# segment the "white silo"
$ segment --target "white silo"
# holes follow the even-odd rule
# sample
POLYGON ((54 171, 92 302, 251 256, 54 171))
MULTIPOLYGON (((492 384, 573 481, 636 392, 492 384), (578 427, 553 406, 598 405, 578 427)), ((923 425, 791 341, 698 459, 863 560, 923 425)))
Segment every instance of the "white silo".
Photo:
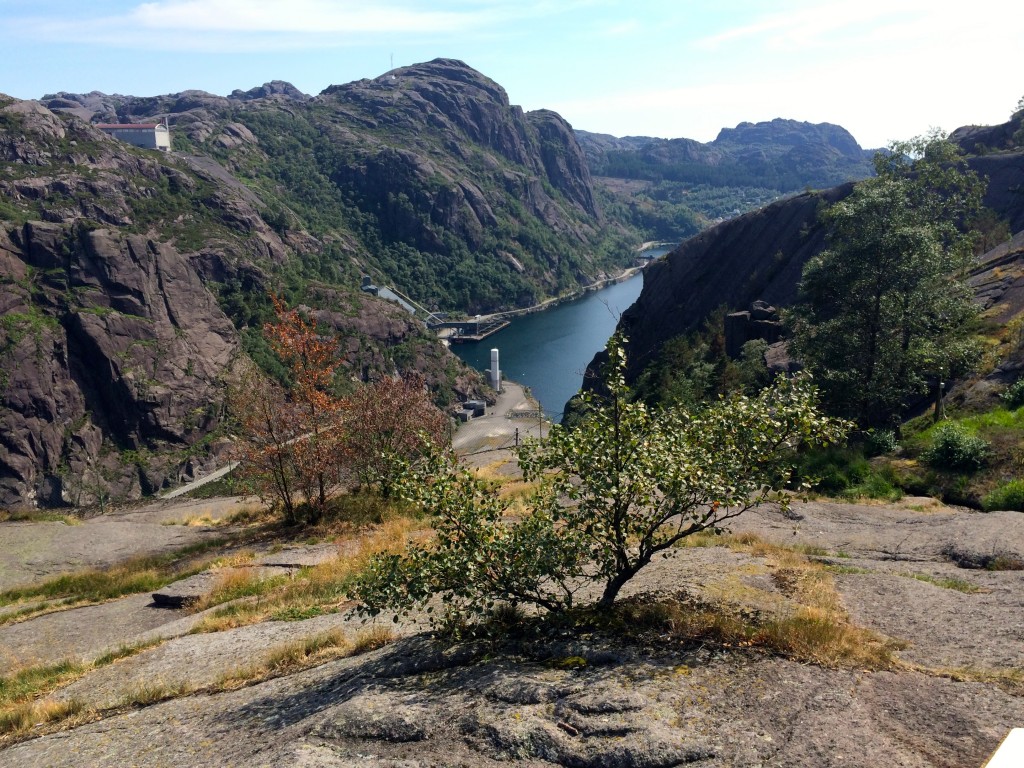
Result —
POLYGON ((490 354, 490 359, 491 363, 490 370, 490 378, 492 387, 500 393, 502 389, 501 384, 501 373, 499 365, 499 350, 496 348, 492 348, 490 354))

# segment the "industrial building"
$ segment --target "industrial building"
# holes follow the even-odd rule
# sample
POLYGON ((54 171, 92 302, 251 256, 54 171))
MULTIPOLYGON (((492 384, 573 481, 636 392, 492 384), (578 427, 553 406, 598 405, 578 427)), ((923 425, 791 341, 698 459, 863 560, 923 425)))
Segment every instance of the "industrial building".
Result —
POLYGON ((95 127, 117 139, 139 147, 167 152, 171 151, 170 133, 167 125, 163 123, 155 124, 96 124, 95 127))

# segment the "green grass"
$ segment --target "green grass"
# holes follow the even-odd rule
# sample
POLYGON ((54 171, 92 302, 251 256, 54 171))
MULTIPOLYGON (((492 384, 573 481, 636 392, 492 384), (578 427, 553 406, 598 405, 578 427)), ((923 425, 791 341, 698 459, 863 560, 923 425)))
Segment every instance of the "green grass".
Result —
POLYGON ((71 605, 96 603, 127 595, 154 591, 174 581, 204 570, 209 564, 209 560, 197 559, 201 554, 226 543, 223 538, 199 543, 164 555, 139 557, 106 569, 96 568, 55 576, 33 585, 0 591, 0 607, 32 600, 57 602, 10 612, 0 617, 0 625, 23 619, 36 614, 71 605))
POLYGON ((982 591, 982 588, 966 580, 954 577, 940 577, 929 574, 919 573, 905 573, 901 575, 920 581, 928 583, 941 588, 948 589, 968 594, 974 594, 982 591))
POLYGON ((985 511, 1006 510, 1020 511, 1024 512, 1024 479, 1014 479, 994 489, 982 498, 982 506, 985 511))
POLYGON ((870 569, 855 566, 835 564, 822 564, 824 569, 831 573, 847 575, 866 574, 873 573, 870 569))
POLYGON ((160 644, 162 640, 158 639, 122 646, 103 655, 91 662, 83 662, 68 660, 31 666, 8 675, 0 676, 0 745, 14 737, 23 735, 39 725, 67 719, 84 711, 84 705, 79 701, 61 702, 52 702, 44 700, 48 694, 96 669, 104 667, 121 659, 129 657, 160 644))
POLYGON ((70 515, 47 510, 0 510, 0 522, 59 522, 69 525, 79 525, 82 521, 77 517, 70 515))

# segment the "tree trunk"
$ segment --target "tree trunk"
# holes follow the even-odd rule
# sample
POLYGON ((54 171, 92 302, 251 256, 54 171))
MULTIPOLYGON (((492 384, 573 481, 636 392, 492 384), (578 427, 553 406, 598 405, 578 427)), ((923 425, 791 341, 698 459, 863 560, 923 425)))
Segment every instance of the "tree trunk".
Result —
POLYGON ((606 583, 605 589, 598 603, 601 608, 610 608, 613 604, 621 588, 642 568, 649 562, 650 558, 648 557, 637 562, 633 565, 618 572, 606 583))

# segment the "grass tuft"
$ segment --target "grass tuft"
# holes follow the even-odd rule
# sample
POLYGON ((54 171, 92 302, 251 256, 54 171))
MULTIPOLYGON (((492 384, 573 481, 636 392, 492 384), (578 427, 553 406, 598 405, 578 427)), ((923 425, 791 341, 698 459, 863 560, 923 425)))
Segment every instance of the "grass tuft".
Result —
MULTIPOLYGON (((403 550, 411 539, 425 535, 426 523, 414 519, 397 517, 378 525, 358 538, 351 549, 333 559, 313 567, 303 569, 292 578, 279 581, 265 580, 266 586, 252 591, 259 599, 237 602, 223 606, 201 620, 193 629, 193 633, 219 631, 271 619, 286 620, 299 620, 340 610, 350 605, 348 593, 352 580, 366 565, 374 554, 403 550)), ((237 597, 245 590, 239 586, 233 594, 237 597)), ((226 587, 222 595, 231 591, 226 587)))
POLYGON ((68 607, 99 603, 127 595, 154 591, 178 579, 200 572, 209 566, 210 561, 197 558, 201 554, 226 542, 222 539, 202 542, 165 555, 137 557, 106 569, 94 568, 56 576, 30 586, 0 591, 0 607, 31 600, 58 601, 52 604, 43 603, 33 610, 23 609, 0 615, 0 625, 68 607))
POLYGON ((970 594, 978 593, 984 591, 983 588, 966 580, 955 577, 943 577, 922 573, 902 573, 900 575, 924 582, 943 588, 970 594))
POLYGON ((0 677, 0 745, 19 738, 29 731, 41 725, 70 721, 85 713, 84 705, 74 700, 67 702, 57 702, 43 698, 53 691, 78 679, 90 672, 136 654, 160 644, 163 640, 154 640, 122 646, 101 656, 89 663, 67 660, 52 664, 45 664, 24 668, 12 674, 0 677))

